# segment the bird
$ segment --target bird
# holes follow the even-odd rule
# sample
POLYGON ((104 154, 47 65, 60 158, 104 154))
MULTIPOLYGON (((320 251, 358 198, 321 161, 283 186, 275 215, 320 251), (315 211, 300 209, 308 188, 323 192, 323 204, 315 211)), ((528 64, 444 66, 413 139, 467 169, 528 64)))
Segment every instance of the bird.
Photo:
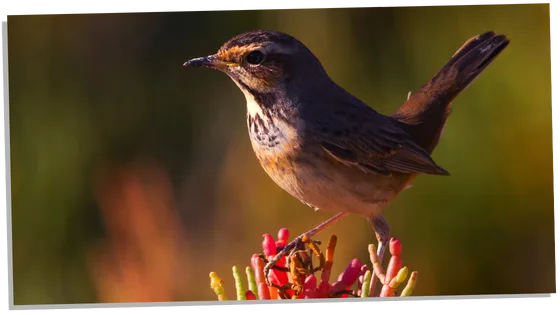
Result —
POLYGON ((289 34, 270 30, 253 30, 235 36, 222 45, 215 54, 188 60, 182 66, 212 68, 227 74, 245 95, 247 127, 252 148, 263 169, 276 184, 304 204, 316 210, 339 212, 333 217, 295 239, 281 250, 274 259, 267 264, 266 273, 284 255, 298 244, 304 236, 311 237, 349 214, 355 214, 366 218, 372 226, 378 242, 377 253, 381 262, 390 236, 390 227, 382 212, 398 194, 411 186, 411 182, 420 174, 449 175, 448 171, 436 164, 431 155, 439 141, 451 110, 451 102, 480 75, 509 44, 509 38, 491 31, 482 33, 467 40, 431 79, 415 92, 390 116, 381 114, 333 81, 319 60, 305 44, 289 34))

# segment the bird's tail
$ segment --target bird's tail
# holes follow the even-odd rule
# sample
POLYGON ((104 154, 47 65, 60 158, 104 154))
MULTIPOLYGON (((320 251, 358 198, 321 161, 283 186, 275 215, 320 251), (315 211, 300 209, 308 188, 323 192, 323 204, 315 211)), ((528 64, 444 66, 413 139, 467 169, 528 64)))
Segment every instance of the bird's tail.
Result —
POLYGON ((479 75, 510 42, 504 35, 497 35, 493 32, 488 32, 472 38, 464 44, 430 81, 409 97, 409 99, 391 116, 403 123, 403 127, 408 131, 413 139, 430 154, 437 144, 446 120, 450 112, 450 102, 462 91, 479 75))

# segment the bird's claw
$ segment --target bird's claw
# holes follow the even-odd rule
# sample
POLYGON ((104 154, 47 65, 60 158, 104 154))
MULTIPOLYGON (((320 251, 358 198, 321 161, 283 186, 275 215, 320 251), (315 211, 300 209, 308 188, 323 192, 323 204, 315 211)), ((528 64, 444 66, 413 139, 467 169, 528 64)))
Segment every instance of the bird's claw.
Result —
POLYGON ((300 248, 303 243, 304 245, 303 238, 305 236, 299 236, 292 241, 288 244, 282 247, 273 258, 268 261, 264 268, 264 273, 265 281, 268 286, 272 286, 272 282, 270 280, 268 275, 270 271, 278 262, 282 257, 287 255, 290 257, 300 248))

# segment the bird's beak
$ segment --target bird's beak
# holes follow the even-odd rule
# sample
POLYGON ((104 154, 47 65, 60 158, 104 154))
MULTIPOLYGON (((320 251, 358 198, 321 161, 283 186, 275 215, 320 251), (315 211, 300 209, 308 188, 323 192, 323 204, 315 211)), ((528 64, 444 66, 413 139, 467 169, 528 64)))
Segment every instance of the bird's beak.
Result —
POLYGON ((228 68, 237 65, 230 62, 225 62, 221 60, 215 55, 211 55, 205 57, 195 58, 188 61, 183 64, 183 66, 188 67, 206 67, 219 70, 224 70, 228 68))

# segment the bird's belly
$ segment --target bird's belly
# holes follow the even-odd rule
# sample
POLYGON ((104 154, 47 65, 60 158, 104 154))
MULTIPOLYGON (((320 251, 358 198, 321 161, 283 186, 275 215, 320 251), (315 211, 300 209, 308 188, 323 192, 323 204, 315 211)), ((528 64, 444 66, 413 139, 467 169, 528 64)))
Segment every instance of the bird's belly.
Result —
POLYGON ((299 173, 297 169, 297 165, 298 155, 302 153, 295 142, 293 143, 282 137, 262 137, 258 138, 252 133, 251 141, 254 152, 262 167, 269 176, 276 184, 296 198, 303 201, 304 196, 301 189, 302 183, 299 177, 299 173), (271 138, 275 140, 270 141, 271 138))
POLYGON ((404 188, 409 177, 390 176, 390 177, 365 173, 359 169, 347 166, 334 160, 318 147, 317 148, 303 147, 280 142, 273 150, 265 150, 253 141, 253 147, 262 167, 275 183, 296 198, 313 208, 322 210, 353 213, 369 217, 380 213, 387 203, 397 195, 404 188))

